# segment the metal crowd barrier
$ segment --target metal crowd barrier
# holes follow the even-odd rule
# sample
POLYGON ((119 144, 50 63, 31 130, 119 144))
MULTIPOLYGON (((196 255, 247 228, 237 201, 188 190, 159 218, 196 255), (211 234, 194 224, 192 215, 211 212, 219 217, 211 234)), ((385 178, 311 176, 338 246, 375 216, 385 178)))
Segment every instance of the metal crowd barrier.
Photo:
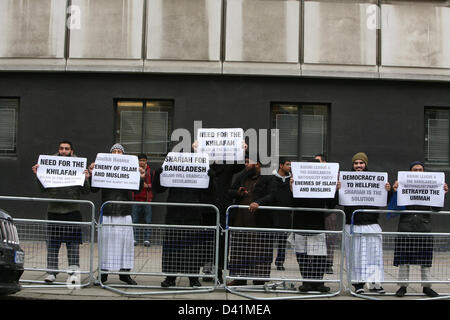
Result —
POLYGON ((243 205, 232 205, 226 210, 227 220, 225 246, 225 270, 224 279, 225 289, 231 293, 251 299, 268 300, 278 300, 333 297, 337 295, 343 290, 343 236, 345 220, 345 214, 342 210, 334 209, 300 208, 261 206, 256 210, 290 211, 294 214, 301 214, 305 211, 310 212, 320 212, 341 215, 343 224, 335 230, 308 230, 294 229, 233 227, 229 225, 230 209, 247 209, 250 207, 243 205), (272 263, 277 253, 274 244, 277 237, 280 242, 286 241, 284 268, 279 268, 272 263), (330 291, 326 293, 317 292, 314 288, 300 292, 296 285, 303 282, 330 285, 330 291), (231 285, 227 280, 246 281, 247 284, 231 285), (332 267, 332 273, 327 273, 328 267, 332 267), (253 280, 253 285, 247 283, 253 280))
POLYGON ((98 226, 98 246, 99 250, 98 261, 98 283, 101 287, 123 295, 157 295, 211 292, 216 289, 218 282, 218 252, 220 227, 219 216, 219 210, 214 206, 209 204, 119 201, 109 201, 102 204, 100 222, 98 226), (130 217, 120 223, 105 222, 104 207, 111 204, 150 206, 158 206, 187 208, 195 208, 212 209, 216 215, 215 225, 182 225, 152 224, 133 224, 130 217), (204 282, 201 287, 189 287, 187 277, 211 279, 211 286, 204 282), (162 288, 161 283, 167 276, 177 277, 178 285, 162 288), (137 285, 124 284, 116 277, 110 275, 130 275, 137 285), (116 247, 125 243, 129 249, 131 241, 136 241, 135 249, 128 252, 122 249, 122 254, 116 255, 121 250, 116 247), (200 269, 207 266, 212 266, 212 272, 208 274, 200 274, 200 269), (149 244, 143 245, 143 237, 147 232, 151 233, 149 244), (108 275, 107 281, 102 281, 102 275, 108 275))
POLYGON ((418 299, 429 300, 446 299, 450 298, 450 294, 447 290, 450 283, 450 233, 420 232, 384 232, 364 231, 353 223, 355 213, 373 213, 399 215, 404 214, 428 214, 432 216, 450 216, 450 212, 446 211, 382 210, 361 209, 353 212, 351 225, 346 226, 345 240, 347 261, 347 280, 350 293, 354 296, 371 300, 381 300, 385 296, 393 296, 400 286, 407 286, 407 296, 418 296, 418 299), (438 297, 424 297, 421 284, 429 285, 434 284, 433 288, 439 293, 438 297), (385 293, 380 294, 369 288, 375 284, 384 285, 385 293), (363 292, 358 292, 352 287, 356 283, 361 283, 367 286, 363 288, 363 292), (407 274, 401 274, 400 267, 406 265, 407 274), (408 284, 419 284, 417 288, 408 284))
POLYGON ((80 222, 13 218, 18 232, 20 245, 25 254, 24 261, 24 273, 20 280, 23 288, 79 288, 89 286, 94 280, 94 246, 95 224, 95 207, 92 202, 84 200, 76 200, 26 197, 0 196, 0 200, 28 202, 47 202, 76 203, 88 205, 91 209, 92 217, 90 222, 80 222), (57 273, 56 280, 47 284, 44 280, 48 273, 57 273), (67 276, 62 279, 62 273, 67 276), (71 263, 80 265, 75 267, 71 263), (75 235, 76 241, 71 238, 75 235))

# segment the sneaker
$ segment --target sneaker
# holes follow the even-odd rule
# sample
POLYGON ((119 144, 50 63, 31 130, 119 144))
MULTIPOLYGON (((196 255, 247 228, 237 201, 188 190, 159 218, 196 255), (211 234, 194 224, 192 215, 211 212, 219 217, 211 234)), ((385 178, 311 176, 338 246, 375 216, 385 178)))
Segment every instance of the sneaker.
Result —
POLYGON ((189 282, 191 287, 201 287, 201 283, 199 282, 198 278, 194 277, 196 278, 189 278, 189 282))
POLYGON ((363 294, 364 292, 364 285, 362 284, 356 284, 354 285, 355 291, 355 293, 358 294, 363 294))
POLYGON ((171 287, 176 285, 175 281, 176 279, 176 277, 166 277, 166 279, 162 282, 161 283, 161 287, 167 288, 165 287, 171 287))
POLYGON ((331 267, 327 267, 325 273, 328 274, 334 274, 333 268, 331 267))
POLYGON ((380 286, 379 288, 376 287, 369 289, 369 292, 381 294, 384 294, 385 292, 384 288, 380 286))
POLYGON ((47 283, 52 283, 56 280, 56 276, 54 274, 50 274, 43 280, 47 283))
POLYGON ((124 282, 128 284, 129 285, 137 285, 137 282, 136 281, 132 279, 130 275, 119 275, 119 279, 124 282))
POLYGON ((429 287, 424 287, 423 289, 423 293, 429 297, 435 297, 439 296, 439 294, 429 287))
POLYGON ((144 247, 150 247, 151 243, 149 242, 151 241, 145 240, 143 244, 144 244, 144 247))
POLYGON ((108 274, 103 273, 101 276, 101 282, 104 283, 106 282, 108 278, 108 274))
POLYGON ((400 297, 406 296, 405 295, 407 291, 407 288, 405 286, 401 286, 397 291, 395 294, 395 296, 400 297))

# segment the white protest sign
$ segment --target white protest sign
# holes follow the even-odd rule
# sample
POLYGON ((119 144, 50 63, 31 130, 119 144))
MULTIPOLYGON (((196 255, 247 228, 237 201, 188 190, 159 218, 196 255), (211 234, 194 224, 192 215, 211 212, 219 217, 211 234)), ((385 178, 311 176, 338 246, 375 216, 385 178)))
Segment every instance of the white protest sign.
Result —
POLYGON ((126 155, 106 153, 98 153, 96 159, 94 168, 92 174, 92 186, 102 188, 122 189, 133 190, 139 190, 140 180, 140 176, 138 158, 134 155, 126 155))
POLYGON ((209 155, 209 159, 213 161, 244 161, 244 134, 243 129, 239 128, 216 129, 212 128, 198 128, 198 135, 197 139, 198 143, 197 151, 200 153, 206 153, 209 155))
POLYGON ((208 188, 209 182, 208 169, 209 171, 209 159, 208 154, 194 153, 186 153, 170 152, 166 157, 162 167, 163 171, 160 176, 160 182, 162 186, 169 187, 194 188, 208 188))
POLYGON ((38 159, 37 177, 45 189, 46 188, 74 186, 83 186, 85 181, 85 176, 84 171, 86 167, 87 158, 68 157, 58 156, 40 155, 38 159))
POLYGON ((387 193, 385 186, 388 181, 388 177, 387 173, 359 171, 341 171, 339 177, 341 183, 341 187, 339 191, 339 204, 346 206, 357 206, 361 205, 366 206, 373 206, 382 207, 387 205, 387 193))
POLYGON ((293 179, 293 186, 292 184, 294 198, 334 198, 336 190, 337 181, 338 177, 339 165, 338 163, 327 163, 305 162, 291 162, 291 167, 293 179))
POLYGON ((445 174, 442 172, 423 172, 401 171, 398 174, 397 205, 401 206, 414 205, 420 205, 438 207, 444 207, 444 199, 445 193, 443 187, 445 183, 445 174))

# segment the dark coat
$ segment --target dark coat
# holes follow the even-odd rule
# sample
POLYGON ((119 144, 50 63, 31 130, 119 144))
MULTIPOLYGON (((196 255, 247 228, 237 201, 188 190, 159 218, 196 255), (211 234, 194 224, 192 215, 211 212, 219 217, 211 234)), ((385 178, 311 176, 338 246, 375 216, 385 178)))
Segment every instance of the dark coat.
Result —
MULTIPOLYGON (((292 193, 290 189, 290 177, 286 177, 284 180, 280 177, 276 175, 272 175, 268 187, 267 194, 261 198, 259 198, 255 201, 261 206, 269 206, 288 207, 292 207, 292 193)), ((291 228, 292 224, 292 212, 284 210, 272 210, 272 219, 274 228, 291 228)))
MULTIPOLYGON (((213 179, 210 177, 209 185, 207 189, 195 188, 165 187, 161 185, 160 178, 161 170, 157 169, 155 174, 152 189, 157 193, 161 193, 168 190, 168 194, 166 202, 173 203, 189 203, 208 204, 212 204, 214 188, 213 179)), ((206 215, 214 217, 213 221, 215 221, 215 212, 210 209, 201 208, 193 206, 194 207, 185 207, 169 206, 166 213, 165 222, 168 224, 195 225, 203 225, 204 221, 203 216, 206 215)))
MULTIPOLYGON (((250 171, 243 171, 236 179, 229 191, 229 195, 234 199, 234 204, 249 205, 250 203, 262 198, 269 194, 269 188, 271 184, 272 176, 262 175, 254 175, 254 173, 250 171), (240 195, 238 191, 240 187, 243 187, 251 180, 255 182, 254 188, 251 192, 251 195, 245 199, 240 195)), ((258 210, 254 213, 252 213, 246 208, 242 209, 238 209, 239 213, 233 212, 229 213, 235 216, 232 216, 233 226, 252 227, 273 227, 273 222, 271 217, 272 213, 268 210, 258 210)), ((271 205, 273 204, 268 202, 263 205, 271 205)))
MULTIPOLYGON (((103 188, 91 187, 91 192, 95 193, 101 190, 101 196, 102 204, 108 201, 133 201, 133 192, 140 192, 143 188, 144 184, 144 180, 140 179, 139 191, 133 190, 119 189, 103 188)), ((103 207, 103 215, 108 216, 124 216, 131 215, 131 205, 123 204, 108 204, 103 207)))

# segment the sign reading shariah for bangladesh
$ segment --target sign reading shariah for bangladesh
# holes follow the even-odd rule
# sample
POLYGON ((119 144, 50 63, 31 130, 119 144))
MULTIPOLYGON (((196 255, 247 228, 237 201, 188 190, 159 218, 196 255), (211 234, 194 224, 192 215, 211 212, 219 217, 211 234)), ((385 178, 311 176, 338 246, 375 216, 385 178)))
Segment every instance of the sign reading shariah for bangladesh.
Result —
POLYGON ((167 187, 196 188, 208 188, 209 182, 208 169, 209 171, 209 159, 208 154, 196 153, 184 153, 170 152, 166 157, 162 166, 163 172, 161 173, 160 180, 161 185, 167 187))
POLYGON ((96 159, 94 168, 92 174, 92 186, 102 188, 122 189, 133 190, 139 190, 140 182, 140 175, 138 157, 134 155, 126 155, 106 153, 98 153, 96 159))
POLYGON ((445 179, 445 174, 442 172, 423 172, 401 171, 398 174, 397 203, 399 206, 418 205, 438 207, 444 207, 444 199, 445 193, 444 189, 445 179))
POLYGON ((339 204, 345 206, 357 206, 361 205, 366 206, 373 206, 382 207, 387 205, 387 192, 385 188, 388 177, 387 173, 359 171, 340 171, 339 180, 341 183, 341 187, 339 191, 339 204))
POLYGON ((36 173, 37 177, 43 186, 45 188, 49 188, 73 186, 83 186, 86 178, 84 172, 86 168, 86 158, 70 157, 61 156, 39 155, 38 162, 39 166, 36 173))

